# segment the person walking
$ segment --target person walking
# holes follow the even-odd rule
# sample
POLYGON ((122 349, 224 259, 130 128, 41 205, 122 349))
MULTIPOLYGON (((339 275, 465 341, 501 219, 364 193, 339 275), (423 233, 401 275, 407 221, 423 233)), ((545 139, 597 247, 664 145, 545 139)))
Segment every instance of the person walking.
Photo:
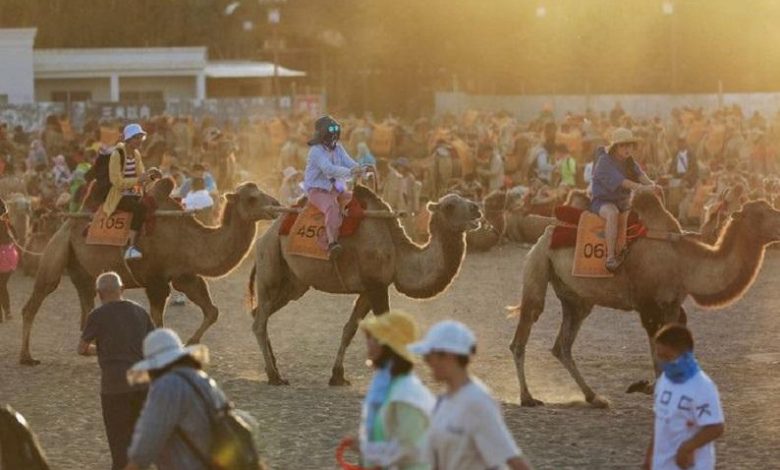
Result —
POLYGON ((96 279, 96 289, 102 305, 94 310, 89 315, 78 346, 78 354, 87 355, 93 351, 92 342, 96 343, 98 360, 101 370, 101 404, 104 423, 112 459, 112 470, 122 469, 126 463, 127 449, 130 443, 134 427, 146 398, 146 386, 130 386, 126 379, 126 372, 134 363, 143 358, 142 349, 143 338, 155 328, 148 314, 140 305, 123 298, 123 288, 121 278, 114 272, 105 272, 96 279))
POLYGON ((478 379, 468 373, 468 365, 476 350, 476 339, 472 331, 462 323, 454 321, 443 321, 433 326, 422 341, 410 345, 408 349, 415 354, 422 355, 430 368, 433 378, 446 386, 446 392, 438 397, 428 435, 427 453, 432 470, 510 469, 515 470, 526 470, 530 468, 516 444, 503 419, 500 408, 487 387, 478 379))
POLYGON ((406 470, 427 470, 431 467, 426 461, 424 449, 425 437, 434 403, 434 397, 413 372, 414 358, 406 346, 420 337, 414 318, 403 312, 391 311, 384 314, 363 320, 359 326, 366 333, 367 356, 375 371, 363 404, 359 445, 364 467, 406 470))
POLYGON ((129 462, 124 470, 136 470, 148 468, 154 463, 158 470, 207 470, 212 468, 209 463, 214 438, 212 424, 216 411, 226 407, 227 399, 217 385, 202 370, 208 362, 208 349, 202 345, 184 346, 176 333, 169 329, 161 328, 151 332, 143 341, 144 360, 135 364, 126 374, 129 383, 151 383, 147 400, 136 425, 128 455, 129 462))
POLYGON ((715 441, 724 433, 724 418, 717 387, 711 379, 700 367, 693 353, 694 345, 693 337, 687 326, 672 324, 659 329, 654 339, 655 354, 663 370, 656 383, 654 397, 654 432, 647 450, 643 467, 648 470, 713 470, 715 466, 715 441))

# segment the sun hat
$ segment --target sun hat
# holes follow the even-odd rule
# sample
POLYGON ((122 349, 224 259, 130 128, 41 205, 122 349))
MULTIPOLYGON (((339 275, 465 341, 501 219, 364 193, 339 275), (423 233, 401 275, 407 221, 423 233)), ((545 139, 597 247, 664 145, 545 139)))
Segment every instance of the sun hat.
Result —
POLYGON ((384 314, 362 320, 359 324, 360 328, 372 335, 379 343, 387 346, 401 357, 411 362, 416 362, 417 358, 408 350, 407 346, 415 341, 419 338, 419 330, 413 317, 405 312, 397 311, 391 311, 384 314))
POLYGON ((291 166, 287 166, 283 171, 283 176, 286 180, 287 179, 299 173, 299 171, 293 167, 291 166))
POLYGON ((629 129, 620 127, 614 130, 611 137, 609 145, 607 148, 607 153, 611 152, 612 148, 616 145, 630 143, 637 144, 642 140, 637 137, 635 137, 633 132, 629 129))
POLYGON ((124 127, 123 134, 123 138, 125 142, 136 136, 140 134, 145 137, 147 134, 138 123, 132 123, 124 127))
POLYGON ((473 332, 464 324, 460 322, 451 320, 447 320, 438 323, 432 326, 422 341, 412 344, 408 348, 412 353, 424 356, 432 352, 445 352, 465 356, 471 355, 476 344, 476 338, 473 332))
POLYGON ((128 383, 133 384, 145 383, 149 381, 148 371, 161 369, 185 356, 189 356, 204 365, 209 362, 208 347, 199 344, 185 347, 177 334, 172 330, 165 328, 158 328, 149 333, 143 341, 144 360, 137 362, 127 372, 128 383))

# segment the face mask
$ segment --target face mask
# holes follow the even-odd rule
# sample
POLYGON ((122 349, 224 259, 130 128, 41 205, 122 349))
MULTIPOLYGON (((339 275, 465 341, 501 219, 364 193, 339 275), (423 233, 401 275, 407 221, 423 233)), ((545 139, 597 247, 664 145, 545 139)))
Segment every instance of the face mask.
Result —
POLYGON ((689 351, 684 353, 674 360, 662 363, 662 369, 667 378, 674 383, 680 384, 685 382, 694 376, 700 369, 697 361, 691 351, 689 351))

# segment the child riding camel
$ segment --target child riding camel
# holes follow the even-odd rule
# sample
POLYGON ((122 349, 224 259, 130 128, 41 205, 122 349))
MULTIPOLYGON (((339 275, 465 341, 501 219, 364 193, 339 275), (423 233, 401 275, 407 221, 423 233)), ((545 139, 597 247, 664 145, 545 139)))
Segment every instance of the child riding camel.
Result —
POLYGON ((328 245, 328 252, 331 258, 336 257, 342 249, 338 241, 339 230, 342 222, 341 203, 346 203, 351 197, 351 193, 347 191, 346 182, 349 177, 361 174, 361 168, 338 142, 340 137, 341 126, 336 120, 329 116, 321 116, 315 123, 315 136, 307 143, 310 147, 304 178, 304 188, 308 196, 309 201, 323 213, 325 218, 325 229, 328 245))
POLYGON ((636 150, 639 139, 634 136, 631 130, 623 128, 618 128, 613 132, 610 144, 605 148, 600 148, 597 160, 593 173, 592 186, 593 197, 591 207, 592 212, 596 213, 606 220, 606 233, 607 255, 606 268, 611 272, 615 272, 623 261, 625 252, 616 253, 616 245, 618 233, 618 223, 620 212, 629 211, 631 192, 643 188, 659 191, 659 187, 649 179, 632 157, 636 150))
POLYGON ((105 194, 102 209, 108 217, 117 210, 127 211, 133 214, 130 226, 130 243, 125 253, 125 259, 134 259, 141 258, 142 254, 138 246, 138 236, 145 220, 147 209, 143 203, 140 188, 147 180, 139 148, 146 137, 146 133, 139 124, 128 124, 123 131, 123 142, 118 143, 109 157, 107 181, 102 178, 98 177, 95 190, 105 194))

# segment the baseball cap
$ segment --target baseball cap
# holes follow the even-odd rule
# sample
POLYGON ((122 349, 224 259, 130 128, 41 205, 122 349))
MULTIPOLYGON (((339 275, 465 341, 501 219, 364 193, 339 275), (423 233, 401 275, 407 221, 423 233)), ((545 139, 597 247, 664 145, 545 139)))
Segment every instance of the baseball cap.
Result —
POLYGON ((410 345, 408 349, 415 354, 422 355, 426 355, 432 352, 445 352, 460 355, 467 356, 471 354, 476 344, 476 339, 474 333, 464 324, 460 322, 451 320, 447 320, 438 323, 431 327, 422 341, 410 345))

